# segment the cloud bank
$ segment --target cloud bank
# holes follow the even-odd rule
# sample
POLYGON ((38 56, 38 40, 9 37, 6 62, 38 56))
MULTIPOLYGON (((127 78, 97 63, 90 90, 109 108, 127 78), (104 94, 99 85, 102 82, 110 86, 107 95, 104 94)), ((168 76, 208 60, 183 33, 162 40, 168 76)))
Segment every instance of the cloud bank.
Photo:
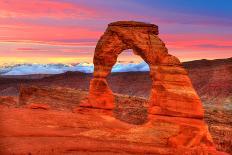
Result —
MULTIPOLYGON (((64 64, 20 64, 8 66, 7 65, 0 68, 0 75, 21 75, 40 74, 58 74, 63 73, 69 71, 77 71, 85 73, 92 73, 94 69, 94 68, 93 64, 85 63, 81 63, 77 64, 70 65, 64 64)), ((112 67, 112 72, 125 72, 144 71, 149 71, 149 66, 144 62, 142 62, 138 64, 134 63, 118 63, 112 67)))

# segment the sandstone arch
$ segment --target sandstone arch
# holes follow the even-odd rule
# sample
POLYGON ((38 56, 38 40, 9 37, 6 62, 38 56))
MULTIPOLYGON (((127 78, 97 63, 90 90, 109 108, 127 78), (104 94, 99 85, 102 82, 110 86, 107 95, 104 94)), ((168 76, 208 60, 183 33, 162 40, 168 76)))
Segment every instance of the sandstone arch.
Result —
POLYGON ((158 36, 158 26, 141 22, 127 21, 120 21, 109 24, 105 32, 98 42, 96 47, 93 61, 94 63, 94 78, 90 81, 90 86, 88 102, 88 106, 96 108, 110 109, 114 109, 114 96, 111 90, 108 86, 106 79, 117 60, 118 55, 124 50, 128 49, 132 49, 134 53, 142 57, 149 66, 150 68, 150 75, 152 82, 152 89, 150 95, 150 99, 149 113, 153 114, 188 117, 201 118, 203 117, 203 111, 201 102, 193 87, 186 71, 177 58, 169 54, 168 51, 163 42, 158 36))

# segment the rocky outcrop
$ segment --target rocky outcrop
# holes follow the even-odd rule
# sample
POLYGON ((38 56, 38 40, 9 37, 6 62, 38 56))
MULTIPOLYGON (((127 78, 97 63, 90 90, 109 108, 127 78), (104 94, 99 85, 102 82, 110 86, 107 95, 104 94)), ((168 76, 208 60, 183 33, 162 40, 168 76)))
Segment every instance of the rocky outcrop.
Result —
POLYGON ((68 88, 56 87, 39 87, 35 86, 21 85, 20 89, 19 100, 19 104, 20 106, 24 106, 33 109, 49 109, 49 108, 62 110, 69 109, 75 107, 85 98, 82 97, 85 95, 81 94, 80 95, 80 91, 76 91, 72 89, 68 88))
POLYGON ((6 106, 11 107, 16 107, 17 105, 18 99, 16 97, 8 96, 0 96, 0 106, 4 106, 2 105, 6 106))
POLYGON ((196 60, 191 62, 187 62, 183 65, 188 69, 189 73, 189 75, 193 83, 193 85, 200 97, 202 102, 206 105, 209 105, 213 107, 216 106, 223 107, 223 108, 232 110, 232 89, 231 85, 232 81, 232 57, 227 59, 203 60, 196 60))
POLYGON ((100 39, 96 47, 94 57, 94 78, 90 81, 89 98, 89 103, 85 106, 90 106, 95 108, 114 109, 115 105, 113 94, 107 83, 106 78, 110 73, 113 66, 116 63, 118 55, 125 50, 132 49, 135 54, 141 56, 150 68, 150 75, 152 82, 152 89, 150 95, 149 113, 153 114, 185 117, 198 118, 203 118, 203 109, 199 97, 193 88, 187 72, 183 67, 178 59, 168 53, 168 51, 163 42, 158 36, 158 28, 156 25, 137 22, 120 21, 109 24, 107 29, 104 34, 100 39))

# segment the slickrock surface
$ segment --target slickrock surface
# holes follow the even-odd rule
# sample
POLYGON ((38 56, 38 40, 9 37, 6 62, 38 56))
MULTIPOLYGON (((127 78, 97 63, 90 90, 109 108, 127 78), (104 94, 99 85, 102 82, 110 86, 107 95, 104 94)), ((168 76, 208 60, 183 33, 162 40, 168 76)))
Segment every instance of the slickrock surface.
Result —
POLYGON ((106 78, 111 72, 112 67, 116 63, 118 55, 123 51, 127 49, 132 49, 135 54, 141 56, 150 68, 150 75, 152 82, 152 87, 150 95, 149 109, 149 113, 153 114, 199 118, 203 118, 203 111, 201 102, 191 83, 187 72, 177 58, 169 54, 168 51, 163 42, 158 36, 158 26, 151 24, 142 23, 140 22, 120 21, 109 24, 105 32, 98 42, 95 50, 94 59, 94 77, 90 83, 88 104, 83 104, 83 106, 88 106, 96 108, 113 109, 115 105, 113 93, 109 87, 106 78))
MULTIPOLYGON (((20 104, 19 108, 12 108, 4 107, 0 109, 1 121, 0 138, 1 136, 0 147, 1 153, 24 153, 39 154, 50 153, 73 154, 77 153, 88 154, 150 154, 175 154, 179 155, 186 154, 199 154, 203 153, 220 154, 224 154, 221 152, 217 152, 214 147, 211 137, 203 120, 199 119, 176 117, 170 116, 152 115, 147 112, 148 101, 146 99, 127 96, 114 93, 116 105, 114 110, 109 110, 77 107, 81 103, 76 103, 75 109, 73 102, 67 102, 65 106, 57 101, 58 108, 54 106, 52 101, 49 109, 32 109, 27 106, 20 104)), ((30 101, 36 102, 35 93, 39 101, 43 101, 49 104, 47 101, 51 101, 55 98, 62 97, 61 103, 69 98, 68 93, 74 94, 73 97, 87 98, 88 94, 85 92, 68 88, 68 89, 37 87, 34 86, 30 87, 21 87, 21 100, 23 97, 25 105, 31 105, 30 101), (28 95, 22 95, 30 90, 37 90, 28 95), (45 91, 48 95, 46 97, 45 91)))

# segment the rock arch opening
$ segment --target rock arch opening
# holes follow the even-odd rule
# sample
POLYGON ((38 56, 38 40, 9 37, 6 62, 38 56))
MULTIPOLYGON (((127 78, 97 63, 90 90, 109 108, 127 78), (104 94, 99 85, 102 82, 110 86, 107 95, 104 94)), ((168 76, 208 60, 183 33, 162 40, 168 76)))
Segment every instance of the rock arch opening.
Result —
POLYGON ((149 76, 149 72, 150 70, 148 64, 139 56, 135 54, 134 53, 132 49, 128 49, 121 52, 117 58, 117 62, 116 63, 113 67, 110 76, 107 77, 107 82, 109 86, 113 91, 115 93, 123 94, 133 96, 142 97, 148 99, 150 90, 151 90, 151 80, 149 76))
POLYGON ((114 109, 115 105, 115 99, 112 91, 109 87, 106 79, 117 60, 118 55, 124 50, 131 49, 145 61, 149 65, 150 71, 150 75, 152 82, 150 95, 148 113, 153 114, 175 116, 183 117, 202 118, 203 116, 203 111, 201 101, 193 88, 187 72, 180 63, 179 59, 169 54, 168 55, 168 50, 165 46, 164 42, 158 37, 158 26, 141 22, 127 21, 120 21, 118 22, 110 23, 98 42, 95 50, 93 62, 94 64, 94 78, 91 80, 90 85, 88 101, 88 106, 96 108, 110 109, 114 109))

